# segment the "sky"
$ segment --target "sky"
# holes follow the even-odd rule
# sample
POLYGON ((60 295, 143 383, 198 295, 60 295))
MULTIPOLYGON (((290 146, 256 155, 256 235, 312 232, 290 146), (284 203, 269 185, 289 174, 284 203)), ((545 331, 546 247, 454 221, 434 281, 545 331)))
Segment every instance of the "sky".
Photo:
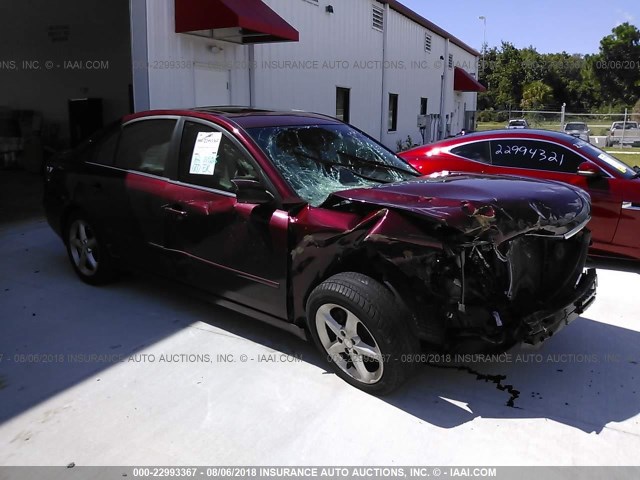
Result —
POLYGON ((592 54, 598 52, 600 39, 611 33, 612 28, 624 22, 628 22, 640 28, 640 0, 498 0, 458 0, 454 2, 429 0, 399 0, 405 5, 479 51, 482 49, 484 25, 479 16, 486 16, 486 39, 489 47, 500 46, 502 40, 508 41, 520 48, 534 46, 539 53, 555 53, 565 51, 569 53, 592 54))

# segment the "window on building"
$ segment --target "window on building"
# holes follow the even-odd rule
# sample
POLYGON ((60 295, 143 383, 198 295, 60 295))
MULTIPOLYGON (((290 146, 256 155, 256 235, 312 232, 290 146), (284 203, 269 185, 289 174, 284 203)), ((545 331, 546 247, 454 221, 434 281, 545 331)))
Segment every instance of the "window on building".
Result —
POLYGON ((350 89, 347 88, 337 87, 336 92, 336 118, 349 124, 350 118, 350 89))
POLYGON ((432 37, 430 34, 426 33, 425 34, 425 51, 427 52, 431 52, 432 44, 432 37))
POLYGON ((233 193, 235 188, 231 181, 236 178, 244 178, 257 179, 256 169, 239 148, 226 135, 206 125, 193 122, 185 122, 180 149, 178 174, 178 178, 181 182, 233 193))
POLYGON ((389 94, 389 108, 388 127, 388 131, 397 131, 398 106, 398 94, 389 94))
POLYGON ((372 24, 373 28, 380 30, 384 30, 384 9, 373 4, 372 9, 372 24))
POLYGON ((560 172, 565 173, 576 173, 579 165, 584 161, 582 157, 563 147, 552 143, 533 140, 511 139, 491 140, 491 156, 493 164, 507 167, 560 172))
POLYGON ((428 102, 428 98, 424 98, 423 96, 420 101, 420 115, 425 115, 427 114, 428 102))
POLYGON ((168 156, 171 140, 177 120, 162 119, 160 120, 144 120, 135 122, 124 127, 121 135, 116 158, 116 166, 129 170, 133 170, 156 175, 164 176, 168 160, 168 156))
POLYGON ((448 66, 450 69, 453 68, 454 64, 453 54, 449 54, 448 59, 448 66))

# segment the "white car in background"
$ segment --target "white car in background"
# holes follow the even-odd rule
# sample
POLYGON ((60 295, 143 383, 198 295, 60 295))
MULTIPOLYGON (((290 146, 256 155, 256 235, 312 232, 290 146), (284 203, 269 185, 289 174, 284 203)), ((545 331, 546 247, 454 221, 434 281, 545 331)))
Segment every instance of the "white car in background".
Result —
POLYGON ((569 122, 564 125, 563 132, 577 138, 579 138, 584 141, 590 143, 589 137, 590 135, 590 131, 586 123, 582 122, 569 122))
POLYGON ((528 122, 524 118, 522 119, 515 119, 509 120, 508 124, 506 126, 507 129, 525 129, 529 128, 528 122))

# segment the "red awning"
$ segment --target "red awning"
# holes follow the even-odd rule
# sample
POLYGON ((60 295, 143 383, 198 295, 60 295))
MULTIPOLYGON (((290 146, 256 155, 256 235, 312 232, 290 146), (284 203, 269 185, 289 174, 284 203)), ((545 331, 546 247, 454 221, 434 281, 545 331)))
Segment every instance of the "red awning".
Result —
POLYGON ((243 44, 291 41, 299 41, 299 32, 290 25, 260 0, 175 0, 175 33, 195 33, 230 42, 243 44))
POLYGON ((470 74, 463 69, 459 67, 455 67, 454 72, 454 91, 475 92, 483 92, 487 89, 480 83, 470 74))

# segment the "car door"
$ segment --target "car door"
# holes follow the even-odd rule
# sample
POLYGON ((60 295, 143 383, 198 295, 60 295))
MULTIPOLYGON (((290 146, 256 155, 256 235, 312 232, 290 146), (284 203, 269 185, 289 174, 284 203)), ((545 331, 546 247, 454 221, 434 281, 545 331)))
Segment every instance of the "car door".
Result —
POLYGON ((640 179, 619 179, 618 181, 621 185, 623 189, 623 200, 620 220, 613 243, 624 247, 636 249, 635 257, 640 257, 640 253, 637 253, 640 248, 640 240, 638 237, 638 232, 640 224, 640 179))
POLYGON ((194 120, 185 120, 178 155, 177 181, 172 183, 165 192, 165 249, 173 254, 177 267, 177 276, 183 282, 237 303, 243 304, 279 318, 287 318, 288 214, 272 205, 239 204, 236 199, 235 188, 231 181, 236 178, 252 179, 267 183, 257 164, 243 147, 230 133, 210 123, 194 120))
POLYGON ((602 177, 588 178, 577 174, 579 164, 589 160, 582 156, 557 143, 534 139, 503 138, 491 140, 491 158, 492 166, 491 173, 503 173, 528 176, 539 178, 559 181, 577 186, 585 190, 590 194, 592 202, 592 218, 590 225, 594 242, 605 243, 612 243, 619 220, 622 196, 619 189, 611 176, 605 173, 602 177))
POLYGON ((171 173, 169 169, 178 117, 160 117, 156 116, 136 119, 123 125, 118 124, 104 134, 87 153, 80 191, 76 193, 79 205, 89 213, 105 231, 111 253, 122 260, 124 264, 164 274, 170 265, 165 253, 154 246, 163 243, 163 193, 171 173))
POLYGON ((173 143, 178 117, 149 117, 132 121, 124 125, 119 139, 115 160, 116 175, 121 176, 121 182, 108 182, 100 186, 113 201, 110 210, 110 224, 120 246, 118 254, 128 263, 157 273, 166 274, 171 265, 171 261, 163 250, 158 248, 164 243, 164 214, 165 196, 169 178, 172 176, 171 165, 171 157, 175 155, 173 143))

